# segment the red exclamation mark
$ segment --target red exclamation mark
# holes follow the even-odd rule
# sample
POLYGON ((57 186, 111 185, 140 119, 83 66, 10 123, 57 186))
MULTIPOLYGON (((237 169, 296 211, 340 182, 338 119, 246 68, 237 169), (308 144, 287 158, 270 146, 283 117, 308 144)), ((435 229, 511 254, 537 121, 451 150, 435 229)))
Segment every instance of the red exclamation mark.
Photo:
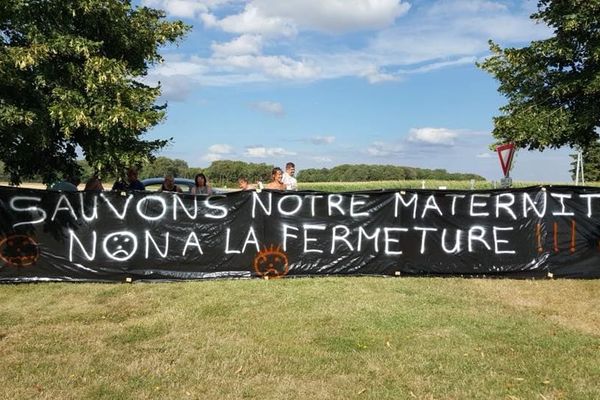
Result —
POLYGON ((541 224, 537 223, 539 224, 536 224, 536 233, 537 245, 537 249, 538 253, 542 253, 543 251, 542 245, 541 242, 541 224))

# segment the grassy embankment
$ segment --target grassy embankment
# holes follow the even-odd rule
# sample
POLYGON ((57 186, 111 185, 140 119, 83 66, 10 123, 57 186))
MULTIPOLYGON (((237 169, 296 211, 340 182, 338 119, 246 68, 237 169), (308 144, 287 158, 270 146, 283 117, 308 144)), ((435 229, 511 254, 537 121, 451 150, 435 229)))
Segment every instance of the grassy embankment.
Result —
MULTIPOLYGON (((188 398, 193 399, 334 399, 397 399, 408 398, 437 399, 600 399, 600 281, 544 281, 364 278, 321 278, 272 281, 240 280, 131 285, 76 284, 0 285, 0 399, 84 399, 188 398)), ((328 187, 322 190, 354 190, 346 185, 340 189, 328 187)))
POLYGON ((60 284, 0 285, 0 398, 9 399, 242 399, 600 399, 600 282, 579 280, 533 281, 421 278, 372 278, 368 277, 271 280, 233 280, 155 284, 60 284))

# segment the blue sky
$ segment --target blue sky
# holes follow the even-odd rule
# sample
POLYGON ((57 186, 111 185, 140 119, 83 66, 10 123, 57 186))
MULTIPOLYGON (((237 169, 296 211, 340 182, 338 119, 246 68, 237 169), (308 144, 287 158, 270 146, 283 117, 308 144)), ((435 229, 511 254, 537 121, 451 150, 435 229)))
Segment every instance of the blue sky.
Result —
MULTIPOLYGON (((298 169, 328 167, 346 163, 388 164, 445 169, 452 172, 473 172, 492 180, 500 179, 501 171, 496 153, 490 151, 492 118, 505 101, 497 92, 497 82, 473 64, 489 55, 487 40, 492 39, 502 45, 519 47, 552 34, 548 28, 529 19, 537 1, 479 0, 142 0, 142 4, 165 10, 169 18, 182 19, 194 28, 179 45, 163 48, 165 62, 151 69, 147 82, 161 82, 164 100, 169 103, 167 120, 152 130, 148 137, 173 137, 175 142, 161 153, 166 156, 186 160, 190 166, 208 166, 212 160, 227 159, 270 163, 281 166, 293 160, 298 169)), ((518 180, 569 181, 569 148, 557 151, 536 152, 518 151, 511 176, 518 180)))

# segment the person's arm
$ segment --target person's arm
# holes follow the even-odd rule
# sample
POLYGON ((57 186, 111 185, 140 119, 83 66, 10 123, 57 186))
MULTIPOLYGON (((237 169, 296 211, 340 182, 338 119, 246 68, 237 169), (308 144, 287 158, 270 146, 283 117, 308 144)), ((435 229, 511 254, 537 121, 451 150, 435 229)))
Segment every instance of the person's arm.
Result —
POLYGON ((212 192, 212 187, 209 185, 206 186, 207 190, 207 194, 210 195, 212 195, 213 191, 212 192))
POLYGON ((287 172, 283 174, 281 181, 283 184, 283 190, 290 189, 291 189, 290 182, 290 177, 287 173, 287 172))
POLYGON ((193 186, 190 191, 190 192, 192 195, 196 195, 197 190, 195 189, 197 189, 196 186, 193 186))

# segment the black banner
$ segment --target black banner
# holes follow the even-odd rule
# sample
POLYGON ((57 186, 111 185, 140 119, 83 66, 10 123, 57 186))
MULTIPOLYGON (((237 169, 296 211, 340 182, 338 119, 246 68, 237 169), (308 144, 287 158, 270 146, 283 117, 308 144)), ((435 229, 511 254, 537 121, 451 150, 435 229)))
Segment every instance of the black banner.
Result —
POLYGON ((262 191, 234 192, 223 195, 197 196, 168 193, 132 192, 58 192, 0 187, 0 282, 165 280, 231 277, 349 274, 405 275, 444 275, 600 278, 600 188, 557 186, 515 190, 469 191, 437 191, 419 190, 347 192, 343 193, 262 191))

